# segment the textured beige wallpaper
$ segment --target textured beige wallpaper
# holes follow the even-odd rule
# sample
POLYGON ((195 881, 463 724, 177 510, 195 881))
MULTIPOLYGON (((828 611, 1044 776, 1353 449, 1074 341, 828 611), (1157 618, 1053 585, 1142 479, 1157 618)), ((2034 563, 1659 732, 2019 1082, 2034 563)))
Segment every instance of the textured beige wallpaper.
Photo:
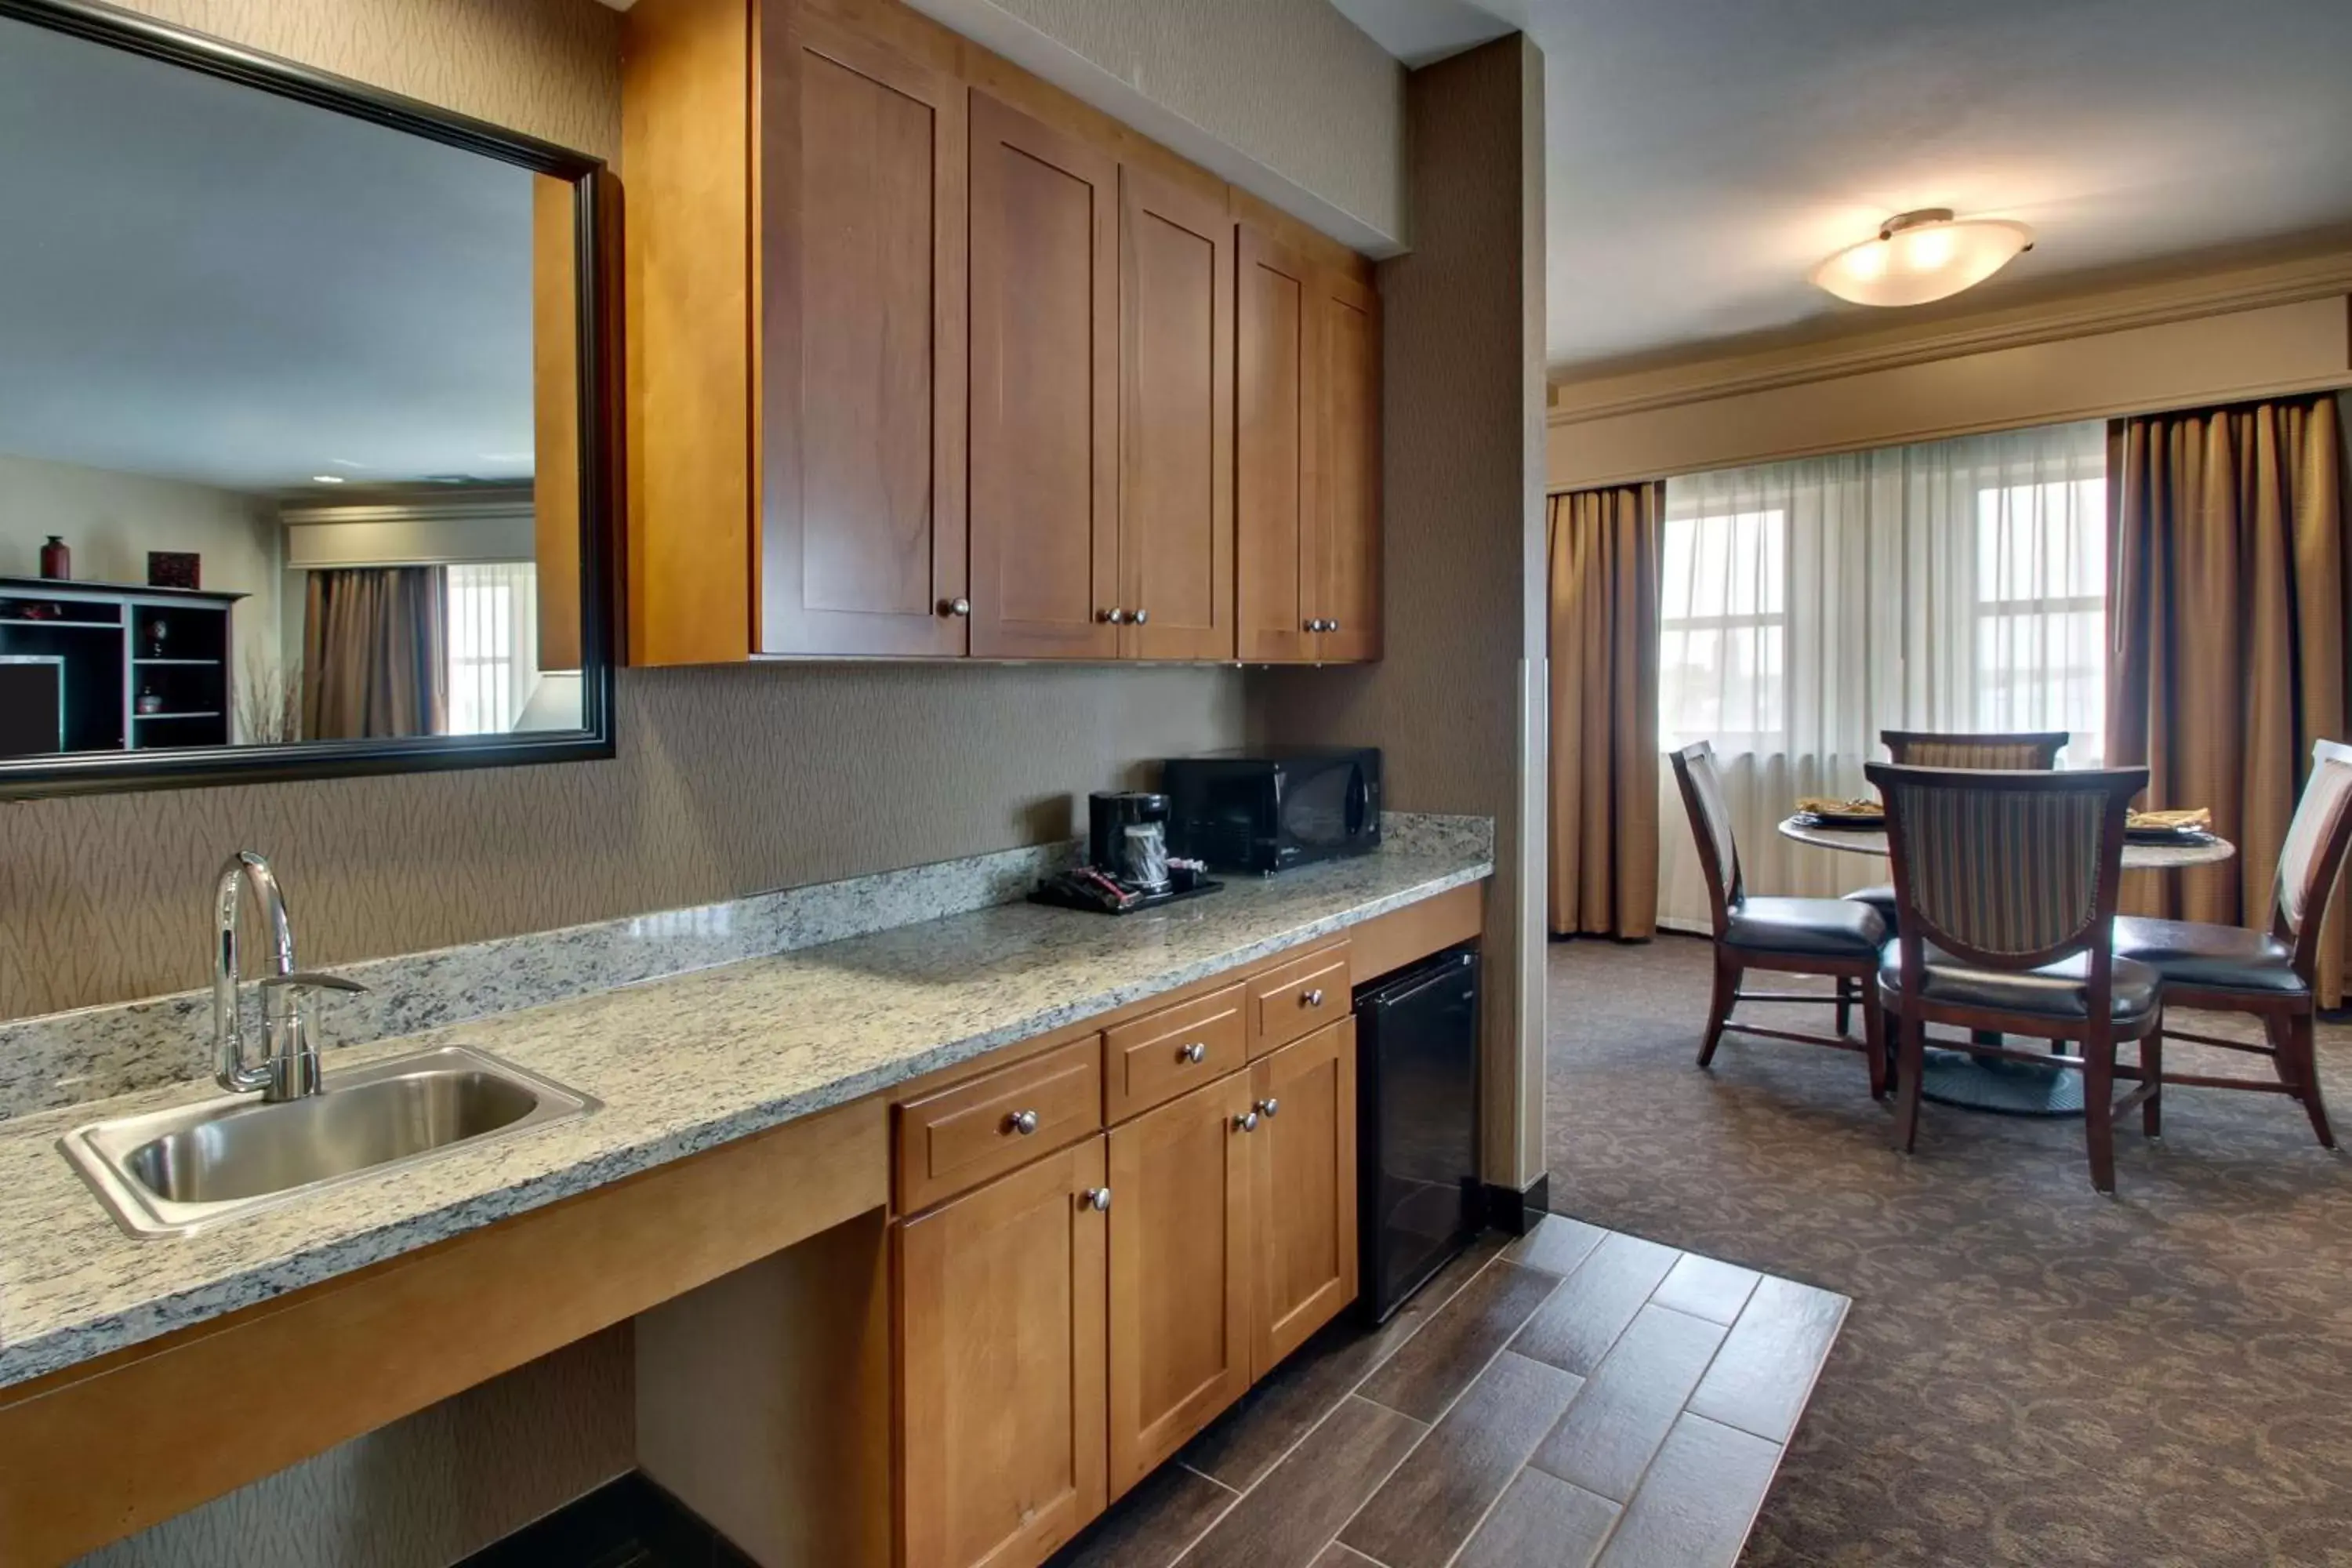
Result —
POLYGON ((633 1348, 629 1326, 624 1323, 81 1559, 83 1568, 442 1568, 634 1467, 633 1348))
POLYGON ((1407 239, 1403 71, 1397 62, 1325 0, 1151 0, 1146 5, 1096 0, 990 0, 1123 79, 1140 91, 1394 241, 1407 239))
POLYGON ((193 987, 207 979, 209 889, 222 858, 241 847, 268 855, 286 886, 304 963, 320 965, 623 915, 1047 840, 1075 832, 1085 792, 1134 779, 1146 761, 1236 742, 1243 731, 1242 677, 1233 669, 784 664, 623 673, 615 761, 0 804, 0 1017, 193 987))
POLYGON ((620 15, 593 0, 114 0, 125 8, 522 132, 617 163, 620 145, 620 15))
MULTIPOLYGON (((1496 878, 1488 903, 1486 1139, 1489 1180, 1516 1180, 1527 1156, 1527 1084, 1522 1071, 1517 861, 1529 837, 1520 798, 1520 660, 1528 650, 1529 532, 1540 526, 1541 344, 1528 331, 1528 290, 1541 290, 1540 249, 1530 250, 1528 226, 1541 227, 1539 144, 1530 146, 1526 119, 1541 117, 1540 56, 1517 35, 1413 72, 1407 82, 1418 247, 1379 267, 1383 330, 1384 660, 1348 670, 1286 669, 1250 673, 1250 728, 1261 737, 1381 745, 1390 808, 1483 814, 1497 820, 1496 878)), ((1540 1170, 1539 1122, 1531 1154, 1540 1170)))

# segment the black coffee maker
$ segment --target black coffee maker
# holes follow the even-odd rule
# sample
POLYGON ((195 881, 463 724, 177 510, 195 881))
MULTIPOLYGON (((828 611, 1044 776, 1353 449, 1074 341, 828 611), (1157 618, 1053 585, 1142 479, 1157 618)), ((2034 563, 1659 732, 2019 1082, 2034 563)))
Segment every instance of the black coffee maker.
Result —
POLYGON ((1152 792, 1096 792, 1089 795, 1088 864, 1129 887, 1153 888, 1166 885, 1166 839, 1170 811, 1169 796, 1152 792))

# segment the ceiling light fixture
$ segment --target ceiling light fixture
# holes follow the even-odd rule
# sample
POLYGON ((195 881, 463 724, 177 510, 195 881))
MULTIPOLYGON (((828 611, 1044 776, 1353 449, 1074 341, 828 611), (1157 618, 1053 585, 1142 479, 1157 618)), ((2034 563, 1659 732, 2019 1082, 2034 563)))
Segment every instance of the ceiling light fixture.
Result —
POLYGON ((332 485, 339 485, 345 482, 344 478, 338 475, 325 474, 312 475, 312 482, 316 483, 332 485))
POLYGON ((2000 219, 1956 219, 1950 208, 1931 208, 1905 213, 1885 220, 1876 237, 1834 254, 1813 271, 1811 280, 1829 292, 1852 302, 1876 307, 1911 306, 1947 298, 1985 280, 2034 243, 2032 230, 2021 223, 2000 219))

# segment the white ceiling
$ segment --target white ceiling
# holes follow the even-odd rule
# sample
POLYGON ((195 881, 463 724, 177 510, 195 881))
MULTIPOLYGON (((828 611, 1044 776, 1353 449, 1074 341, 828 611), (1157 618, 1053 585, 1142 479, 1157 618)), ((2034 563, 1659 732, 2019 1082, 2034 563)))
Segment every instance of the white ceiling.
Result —
POLYGON ((1898 211, 1928 205, 2022 219, 2038 230, 2038 247, 1967 299, 1989 306, 2072 274, 2139 266, 2226 248, 2282 245, 2352 226, 2352 0, 1332 0, 1397 58, 1417 64, 1521 25, 1544 52, 1547 76, 1549 350, 1554 368, 1654 353, 1740 333, 1884 327, 1890 314, 1834 301, 1804 280, 1812 265, 1898 211))
POLYGON ((16 20, 0 20, 0 451, 250 491, 274 491, 329 472, 357 485, 446 478, 528 479, 533 465, 530 172, 512 165, 16 20))

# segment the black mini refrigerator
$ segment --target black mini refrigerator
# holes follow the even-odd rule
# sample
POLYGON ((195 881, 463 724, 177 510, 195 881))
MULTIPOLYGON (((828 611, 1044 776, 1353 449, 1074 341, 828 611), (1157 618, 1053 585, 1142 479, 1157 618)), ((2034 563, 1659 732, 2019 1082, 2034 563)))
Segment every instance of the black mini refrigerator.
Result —
POLYGON ((1372 1322, 1384 1321, 1474 1237, 1484 1222, 1484 1192, 1478 1163, 1479 959, 1474 947, 1447 950, 1409 969, 1365 984, 1354 990, 1358 1068, 1360 1310, 1372 1322))

